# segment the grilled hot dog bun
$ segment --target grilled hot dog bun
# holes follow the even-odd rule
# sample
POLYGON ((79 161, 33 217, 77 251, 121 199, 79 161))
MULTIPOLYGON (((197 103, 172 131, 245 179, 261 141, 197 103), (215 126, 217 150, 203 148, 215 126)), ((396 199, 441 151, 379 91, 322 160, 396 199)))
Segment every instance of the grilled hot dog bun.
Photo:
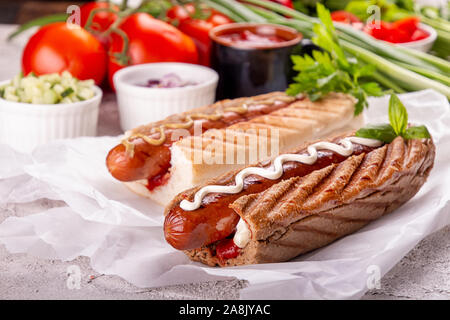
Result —
POLYGON ((202 262, 211 266, 230 266, 248 264, 278 262, 289 260, 301 254, 321 247, 358 230, 374 220, 395 210, 414 196, 425 182, 433 166, 435 155, 435 147, 431 139, 419 140, 405 140, 398 136, 393 142, 367 153, 351 156, 339 164, 333 164, 302 177, 295 177, 279 182, 263 192, 243 196, 233 202, 230 206, 246 223, 251 232, 250 242, 241 250, 236 258, 221 260, 215 255, 215 244, 184 252, 193 260, 202 262))
MULTIPOLYGON (((264 158, 252 158, 251 155, 258 155, 262 144, 252 144, 248 142, 253 138, 255 142, 263 136, 267 136, 267 154, 272 157, 288 150, 306 141, 312 140, 358 128, 363 125, 363 116, 354 117, 354 108, 355 100, 351 96, 339 93, 332 93, 318 102, 312 102, 306 98, 294 101, 284 107, 272 112, 254 118, 250 120, 236 123, 221 129, 211 129, 198 136, 192 136, 186 137, 176 142, 170 147, 171 157, 169 173, 165 176, 165 183, 149 191, 147 179, 124 182, 131 190, 143 196, 150 198, 163 205, 167 205, 176 194, 195 185, 200 184, 211 178, 231 170, 241 168, 248 164, 263 160, 264 158), (271 146, 271 138, 276 139, 278 153, 270 155, 271 146), (227 162, 230 150, 233 158, 241 157, 241 161, 227 162), (222 140, 216 140, 218 136, 225 138, 222 140), (245 139, 236 139, 245 135, 245 139), (197 159, 203 159, 200 163, 197 159)), ((254 101, 271 99, 275 100, 290 98, 283 93, 278 92, 267 95, 243 99, 238 99, 239 103, 250 103, 254 101)), ((143 132, 143 127, 137 131, 143 132)))

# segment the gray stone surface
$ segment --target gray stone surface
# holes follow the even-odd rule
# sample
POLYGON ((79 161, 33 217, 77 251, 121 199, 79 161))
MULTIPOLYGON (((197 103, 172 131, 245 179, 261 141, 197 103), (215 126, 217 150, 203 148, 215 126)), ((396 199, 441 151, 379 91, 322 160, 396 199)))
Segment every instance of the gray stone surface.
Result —
MULTIPOLYGON (((238 280, 214 281, 193 284, 144 289, 136 287, 117 276, 103 275, 96 272, 90 267, 88 258, 82 257, 67 262, 41 259, 25 254, 12 254, 7 252, 4 246, 0 245, 0 299, 235 299, 239 298, 239 290, 246 286, 246 282, 238 280), (69 278, 68 269, 72 266, 79 266, 81 273, 80 289, 69 289, 67 282, 69 278)), ((381 279, 381 288, 372 290, 366 293, 362 299, 445 299, 450 300, 450 225, 424 239, 389 272, 381 279)), ((42 200, 27 204, 9 204, 4 207, 0 207, 0 224, 7 216, 20 216, 44 210, 51 207, 61 205, 61 203, 45 200, 42 200)))
MULTIPOLYGON (((137 288, 119 277, 98 274, 90 267, 88 258, 83 257, 67 262, 40 259, 26 254, 12 254, 7 252, 3 245, 0 245, 0 299, 235 299, 239 297, 239 289, 246 287, 246 282, 238 280, 218 281, 147 289, 137 288), (68 289, 68 269, 72 266, 79 266, 81 273, 80 289, 68 289)), ((380 289, 368 291, 362 299, 450 299, 450 226, 447 227, 429 236, 421 242, 390 271, 383 277, 380 289)), ((29 33, 8 44, 4 43, 6 36, 15 26, 0 25, 0 80, 9 79, 20 70, 20 53, 29 33)), ((98 135, 117 135, 121 133, 118 123, 118 113, 114 94, 106 93, 102 102, 99 122, 98 135)), ((51 207, 60 205, 60 203, 46 200, 41 200, 27 204, 10 204, 0 208, 0 223, 8 216, 20 216, 44 210, 51 207)))
POLYGON ((450 226, 448 226, 432 234, 423 240, 412 250, 392 269, 381 279, 381 289, 368 291, 362 299, 441 299, 450 300, 450 226))

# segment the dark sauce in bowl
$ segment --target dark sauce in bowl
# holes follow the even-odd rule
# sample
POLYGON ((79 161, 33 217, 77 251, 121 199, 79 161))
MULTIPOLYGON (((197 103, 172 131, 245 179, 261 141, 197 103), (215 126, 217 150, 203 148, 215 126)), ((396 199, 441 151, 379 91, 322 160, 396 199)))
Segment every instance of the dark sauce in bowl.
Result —
POLYGON ((290 56, 298 53, 301 48, 299 44, 302 38, 302 34, 291 28, 279 25, 251 23, 234 23, 216 27, 209 32, 213 43, 211 55, 211 66, 219 73, 219 80, 216 97, 218 100, 257 95, 275 91, 285 91, 292 77, 292 64, 290 56))

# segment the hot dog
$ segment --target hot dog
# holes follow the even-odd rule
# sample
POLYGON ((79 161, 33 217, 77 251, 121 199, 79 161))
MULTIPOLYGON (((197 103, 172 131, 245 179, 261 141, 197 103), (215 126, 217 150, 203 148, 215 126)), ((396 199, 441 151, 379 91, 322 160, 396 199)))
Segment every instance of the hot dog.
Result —
MULTIPOLYGON (((297 162, 287 162, 283 164, 283 173, 281 177, 275 180, 267 179, 256 175, 250 176, 245 180, 242 191, 236 194, 210 193, 203 198, 201 207, 196 210, 190 211, 183 210, 180 206, 180 202, 184 199, 192 200, 194 195, 202 186, 197 187, 182 193, 175 198, 167 208, 164 229, 166 241, 175 248, 181 250, 188 250, 198 248, 226 238, 234 232, 240 216, 229 206, 236 200, 242 196, 261 192, 281 181, 293 177, 301 177, 332 164, 341 162, 348 158, 335 152, 327 150, 321 150, 315 163, 310 165, 297 162)), ((212 182, 208 181, 205 185, 213 184, 226 185, 234 184, 236 175, 241 169, 232 173, 228 173, 212 182)), ((355 143, 353 154, 356 155, 373 150, 374 148, 355 143)), ((299 150, 294 150, 293 153, 303 154, 307 152, 306 147, 299 150)), ((270 167, 270 163, 258 163, 257 167, 266 168, 270 167)), ((343 138, 341 136, 330 140, 336 142, 343 138)))
POLYGON ((178 195, 166 208, 165 235, 168 242, 176 248, 183 250, 192 260, 202 262, 211 266, 225 266, 286 261, 298 255, 326 245, 361 228, 370 222, 398 208, 414 196, 425 182, 433 166, 435 155, 435 147, 431 138, 407 140, 399 136, 389 143, 372 140, 357 140, 350 134, 345 136, 325 141, 345 147, 339 153, 322 150, 314 159, 314 149, 328 148, 332 145, 315 142, 276 158, 270 168, 266 162, 231 172, 178 195), (345 152, 350 141, 352 145, 351 152, 345 152), (281 167, 283 174, 279 177, 275 174, 281 167), (214 189, 216 185, 222 187, 222 193, 214 189), (308 152, 308 156, 302 156, 302 152, 308 152), (219 222, 226 219, 226 225, 219 222))
POLYGON ((363 118, 354 116, 355 99, 351 96, 339 93, 331 93, 319 101, 313 102, 305 97, 291 97, 280 91, 259 96, 221 101, 213 105, 196 109, 180 114, 171 116, 164 120, 137 128, 128 133, 123 141, 111 150, 106 159, 106 164, 111 174, 136 193, 152 199, 164 206, 178 193, 194 185, 198 185, 215 176, 233 169, 237 169, 256 161, 275 156, 292 148, 299 143, 356 128, 362 125, 363 118), (265 137, 279 139, 267 146, 279 146, 273 154, 264 156, 258 148, 261 143, 257 140, 265 137), (236 159, 243 154, 244 162, 223 162, 228 155, 227 150, 232 150, 231 159, 236 159), (202 162, 196 161, 195 154, 200 154, 202 162), (215 136, 227 137, 218 141, 215 136), (255 160, 251 160, 251 155, 256 155, 255 160), (254 145, 248 141, 258 141, 254 145), (240 141, 239 136, 246 137, 240 141), (212 159, 211 163, 204 159, 212 159))
MULTIPOLYGON (((143 179, 147 179, 151 180, 158 176, 167 172, 170 167, 170 146, 175 142, 183 138, 183 136, 177 135, 177 128, 169 128, 165 128, 165 138, 163 143, 159 145, 154 145, 147 142, 138 136, 131 138, 129 142, 134 145, 134 152, 132 157, 123 143, 119 144, 112 149, 107 156, 106 163, 110 173, 115 178, 121 181, 133 181, 143 179)), ((221 107, 225 102, 220 102, 215 106, 208 107, 209 111, 204 108, 187 113, 184 115, 198 115, 193 117, 193 123, 185 129, 191 136, 195 134, 201 134, 208 130, 224 128, 228 127, 236 123, 248 121, 257 117, 286 107, 298 99, 282 95, 275 95, 268 97, 265 94, 266 99, 258 99, 246 109, 239 110, 239 106, 235 107, 221 107), (223 113, 221 117, 206 119, 201 118, 199 114, 204 112, 204 116, 216 114, 211 111, 219 107, 223 113), (200 128, 196 132, 194 128, 200 128)), ((170 119, 164 121, 168 124, 179 123, 182 128, 185 121, 170 119)), ((161 135, 160 131, 150 134, 148 138, 157 140, 161 135)), ((243 101, 235 101, 233 104, 242 106, 246 100, 240 99, 243 101)))

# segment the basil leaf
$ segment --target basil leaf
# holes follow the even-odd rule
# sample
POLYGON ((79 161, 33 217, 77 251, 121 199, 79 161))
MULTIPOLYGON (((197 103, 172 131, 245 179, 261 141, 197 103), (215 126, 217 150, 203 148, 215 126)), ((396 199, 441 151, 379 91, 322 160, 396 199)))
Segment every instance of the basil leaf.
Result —
POLYGON ((392 142, 397 136, 397 135, 391 125, 387 124, 380 124, 378 125, 369 125, 358 130, 355 135, 358 137, 373 139, 379 140, 388 143, 392 142))
POLYGON ((405 133, 403 136, 404 138, 408 140, 411 139, 426 139, 431 138, 431 136, 427 128, 423 125, 419 126, 416 126, 408 128, 407 128, 405 133))
POLYGON ((406 129, 408 121, 408 115, 406 109, 400 100, 395 94, 391 94, 389 102, 389 120, 392 127, 397 135, 403 135, 406 129))
MULTIPOLYGON (((414 139, 418 139, 431 138, 431 135, 425 126, 416 126, 407 128, 408 120, 408 114, 406 108, 395 94, 391 94, 389 102, 389 116, 390 124, 370 125, 360 129, 356 132, 356 136, 365 138, 376 139, 388 143, 392 142, 397 136, 402 136, 405 140, 414 139)), ((366 89, 377 91, 374 86, 373 89, 370 84, 366 89)), ((358 98, 358 92, 352 94, 358 98)), ((363 106, 359 107, 363 109, 363 106)))

